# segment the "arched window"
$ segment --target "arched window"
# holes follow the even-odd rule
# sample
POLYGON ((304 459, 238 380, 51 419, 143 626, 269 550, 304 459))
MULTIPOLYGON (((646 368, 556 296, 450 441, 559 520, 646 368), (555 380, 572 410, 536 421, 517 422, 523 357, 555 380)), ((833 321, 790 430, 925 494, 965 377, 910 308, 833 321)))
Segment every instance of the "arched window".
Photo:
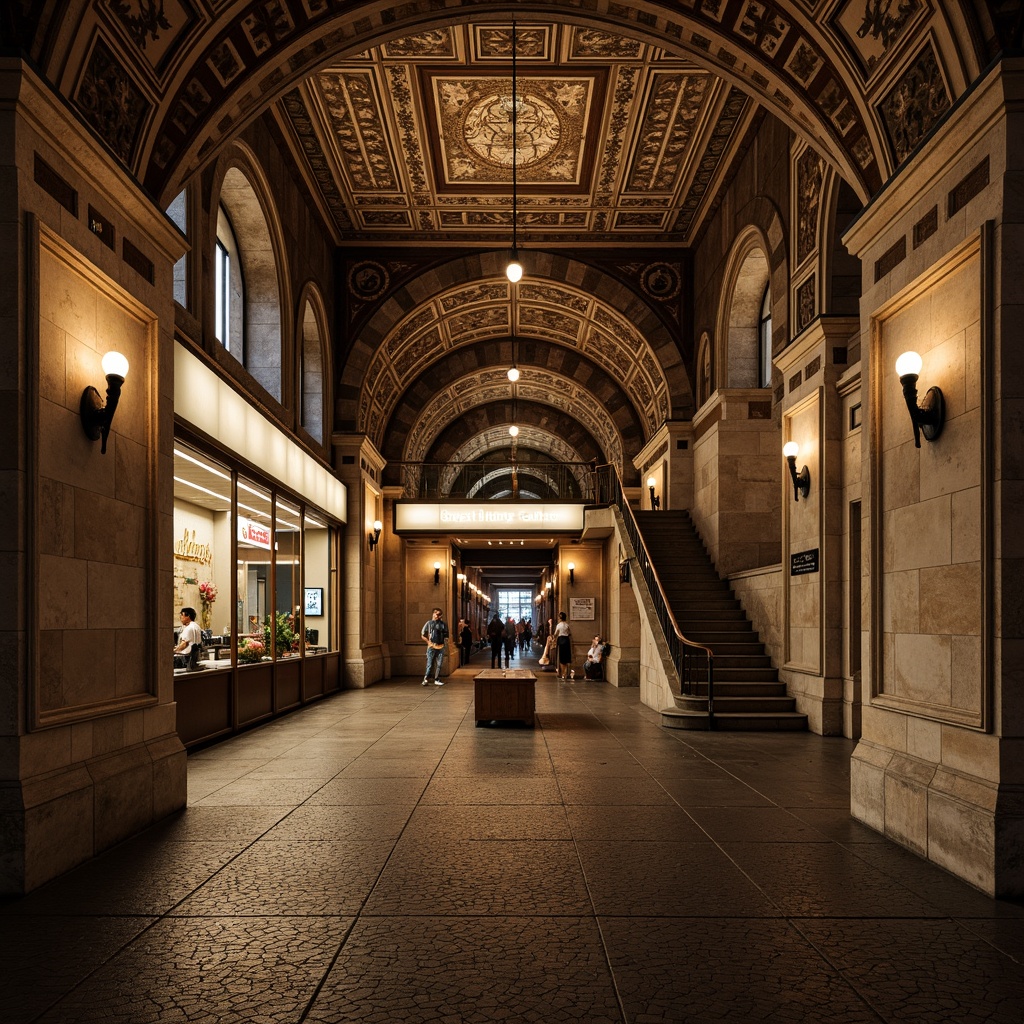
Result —
POLYGON ((301 393, 300 397, 302 426, 310 436, 322 444, 324 439, 324 387, 323 344, 319 325, 312 302, 306 301, 302 323, 302 342, 301 393))
POLYGON ((759 386, 766 388, 771 386, 772 360, 772 326, 770 281, 765 287, 761 302, 758 329, 758 340, 759 368, 758 372, 759 386))
POLYGON ((258 176, 258 168, 252 169, 266 203, 262 202, 246 174, 237 166, 230 166, 224 176, 219 202, 214 254, 216 299, 215 310, 216 337, 225 348, 276 401, 282 401, 283 327, 282 279, 279 275, 279 246, 275 247, 268 216, 273 210, 266 185, 258 176))
POLYGON ((237 241, 230 219, 224 207, 220 206, 218 210, 217 233, 214 257, 215 271, 215 337, 240 362, 245 363, 243 312, 245 308, 245 292, 241 258, 237 241))
POLYGON ((716 365, 717 387, 738 388, 766 387, 765 372, 770 380, 771 364, 770 339, 767 344, 767 359, 763 356, 764 334, 763 312, 766 302, 770 305, 770 297, 766 299, 766 291, 769 287, 769 265, 757 234, 750 232, 736 247, 733 263, 735 269, 723 296, 725 332, 718 342, 720 348, 716 365))
MULTIPOLYGON (((188 252, 176 262, 173 272, 174 300, 182 306, 188 309, 188 291, 187 282, 188 252)), ((187 217, 187 194, 183 190, 172 202, 166 212, 170 220, 179 228, 186 238, 190 238, 187 217)))
POLYGON ((699 408, 710 399, 712 390, 711 379, 711 348, 709 336, 705 332, 701 337, 698 345, 696 367, 696 377, 697 407, 699 408))

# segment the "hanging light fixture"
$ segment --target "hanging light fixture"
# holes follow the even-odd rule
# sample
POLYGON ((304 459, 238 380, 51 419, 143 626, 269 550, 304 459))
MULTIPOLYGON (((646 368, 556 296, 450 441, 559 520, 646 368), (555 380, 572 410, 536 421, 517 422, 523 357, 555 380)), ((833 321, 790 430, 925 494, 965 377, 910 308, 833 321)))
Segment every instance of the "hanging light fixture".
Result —
POLYGON ((513 20, 512 27, 512 86, 511 109, 512 147, 512 244, 509 263, 506 268, 506 274, 509 281, 514 284, 519 282, 523 275, 523 267, 519 260, 517 237, 517 117, 519 102, 517 88, 517 23, 513 20))

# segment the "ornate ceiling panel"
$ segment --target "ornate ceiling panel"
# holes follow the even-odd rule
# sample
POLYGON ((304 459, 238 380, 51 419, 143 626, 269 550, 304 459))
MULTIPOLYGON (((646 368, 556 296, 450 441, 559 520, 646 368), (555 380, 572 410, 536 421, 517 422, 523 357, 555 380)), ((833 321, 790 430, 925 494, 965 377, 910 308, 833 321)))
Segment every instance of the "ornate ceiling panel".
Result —
POLYGON ((283 99, 281 106, 304 158, 312 185, 346 240, 461 242, 506 242, 512 229, 512 163, 516 157, 518 227, 524 244, 570 242, 586 237, 588 243, 688 243, 701 224, 752 111, 753 102, 709 72, 640 41, 580 26, 532 21, 517 26, 516 125, 512 142, 511 25, 456 25, 392 41, 318 72, 283 99))
MULTIPOLYGON (((665 373, 646 339, 626 317, 597 298, 563 283, 525 281, 513 287, 505 279, 493 278, 450 289, 413 310, 390 331, 377 348, 361 381, 356 429, 366 432, 378 447, 384 448, 384 433, 399 402, 414 380, 447 353, 483 340, 505 341, 514 335, 578 351, 615 378, 628 397, 647 437, 671 414, 665 373)), ((509 395, 504 366, 473 374, 452 387, 453 399, 473 406, 509 395)), ((518 385, 522 395, 534 387, 541 401, 557 400, 580 417, 579 406, 543 367, 536 367, 518 385)), ((604 426, 591 433, 600 439, 610 462, 622 460, 623 446, 608 415, 604 426)), ((422 458, 426 451, 413 445, 411 432, 403 459, 422 458)))

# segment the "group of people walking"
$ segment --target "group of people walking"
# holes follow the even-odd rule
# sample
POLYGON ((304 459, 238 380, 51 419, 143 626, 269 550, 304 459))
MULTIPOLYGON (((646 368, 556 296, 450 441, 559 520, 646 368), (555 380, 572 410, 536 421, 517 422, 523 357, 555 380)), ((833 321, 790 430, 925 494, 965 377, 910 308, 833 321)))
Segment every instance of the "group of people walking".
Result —
MULTIPOLYGON (((486 628, 486 638, 491 648, 491 668, 501 668, 504 655, 504 667, 509 668, 516 653, 529 650, 533 636, 532 622, 528 619, 515 620, 510 616, 503 620, 496 611, 486 628)), ((553 665, 559 679, 574 678, 575 673, 572 667, 572 636, 565 612, 560 612, 557 623, 552 627, 552 620, 548 619, 544 648, 538 663, 543 670, 553 665)), ((431 618, 421 629, 421 635, 427 645, 425 670, 423 685, 443 685, 441 678, 442 659, 449 633, 441 608, 433 608, 431 618)), ((609 647, 595 634, 584 665, 586 679, 603 679, 601 663, 609 647)), ((460 652, 460 666, 468 665, 472 654, 473 634, 468 622, 460 618, 456 633, 460 652)))
POLYGON ((527 619, 515 620, 510 616, 503 622, 497 611, 486 628, 486 634, 491 650, 491 668, 500 667, 504 653, 504 666, 509 668, 512 657, 518 652, 529 650, 533 634, 531 621, 527 619))

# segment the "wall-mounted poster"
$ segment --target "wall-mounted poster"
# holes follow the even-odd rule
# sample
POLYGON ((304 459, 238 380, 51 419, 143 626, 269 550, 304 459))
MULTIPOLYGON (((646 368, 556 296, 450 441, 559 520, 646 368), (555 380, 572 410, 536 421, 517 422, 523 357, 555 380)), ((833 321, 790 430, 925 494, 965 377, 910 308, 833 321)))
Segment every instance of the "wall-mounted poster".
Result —
POLYGON ((575 621, 592 621, 595 617, 595 598, 576 598, 574 597, 569 599, 569 619, 575 621))
POLYGON ((323 613, 323 588, 305 588, 305 608, 304 613, 308 616, 321 616, 323 613))

